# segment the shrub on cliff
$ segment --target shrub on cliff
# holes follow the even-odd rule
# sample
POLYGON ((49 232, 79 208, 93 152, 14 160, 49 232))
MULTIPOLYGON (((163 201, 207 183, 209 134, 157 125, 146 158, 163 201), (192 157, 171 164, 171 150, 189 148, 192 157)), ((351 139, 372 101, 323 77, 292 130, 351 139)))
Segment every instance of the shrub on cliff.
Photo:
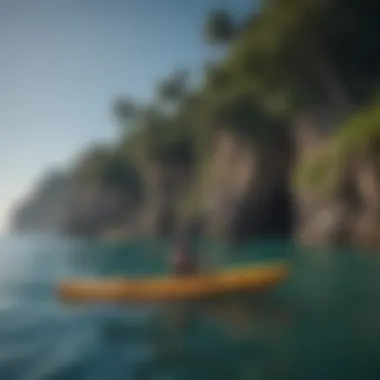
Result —
POLYGON ((380 152, 380 101, 376 101, 368 106, 363 106, 353 113, 333 135, 325 148, 313 155, 306 157, 304 161, 299 163, 296 173, 296 184, 298 188, 321 194, 330 194, 338 188, 349 168, 356 163, 364 159, 369 160, 373 160, 376 153, 380 152))

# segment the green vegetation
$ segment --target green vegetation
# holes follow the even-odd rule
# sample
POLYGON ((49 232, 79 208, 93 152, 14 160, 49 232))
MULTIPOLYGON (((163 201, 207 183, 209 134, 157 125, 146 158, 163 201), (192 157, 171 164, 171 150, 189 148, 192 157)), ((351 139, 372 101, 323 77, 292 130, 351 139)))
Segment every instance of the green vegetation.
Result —
POLYGON ((340 176, 343 172, 342 166, 344 163, 338 160, 338 156, 334 150, 332 150, 330 145, 321 151, 316 155, 309 156, 301 162, 299 164, 295 173, 295 184, 298 189, 310 191, 314 194, 321 196, 328 196, 336 189, 340 182, 340 176))
POLYGON ((332 139, 332 144, 334 148, 338 153, 340 160, 345 161, 355 155, 370 155, 379 151, 380 147, 380 102, 377 101, 373 104, 363 107, 353 114, 332 139))
POLYGON ((98 146, 85 153, 83 157, 76 164, 73 175, 75 179, 79 182, 87 185, 122 189, 128 192, 132 196, 137 199, 141 197, 143 193, 143 185, 138 171, 131 161, 113 149, 109 147, 98 146))
POLYGON ((327 146, 315 156, 312 156, 300 164, 296 174, 296 179, 298 186, 302 189, 306 189, 325 194, 333 192, 339 184, 340 178, 345 172, 348 166, 356 161, 363 159, 373 159, 375 154, 380 152, 380 104, 377 100, 375 103, 369 106, 365 106, 356 111, 336 132, 331 138, 327 146))
POLYGON ((302 187, 327 190, 333 188, 339 179, 338 174, 348 159, 378 143, 380 106, 362 107, 356 112, 356 107, 366 105, 378 85, 374 79, 380 75, 380 34, 378 30, 379 8, 373 0, 336 0, 332 1, 312 0, 271 0, 263 3, 261 9, 239 24, 226 11, 211 11, 204 30, 207 41, 226 50, 225 57, 219 62, 206 66, 203 85, 195 89, 191 87, 191 73, 179 71, 165 78, 157 87, 156 95, 152 104, 138 104, 132 99, 121 99, 115 102, 114 110, 120 126, 121 136, 117 146, 93 151, 78 166, 78 171, 87 180, 111 186, 132 187, 135 192, 143 192, 143 180, 152 161, 193 168, 195 181, 184 196, 181 208, 185 214, 194 213, 200 201, 204 180, 208 176, 203 165, 210 151, 210 142, 216 130, 226 128, 253 139, 257 145, 264 145, 283 135, 277 128, 291 128, 293 119, 303 107, 327 105, 347 118, 347 122, 337 133, 323 152, 300 163, 296 173, 297 184, 302 187))

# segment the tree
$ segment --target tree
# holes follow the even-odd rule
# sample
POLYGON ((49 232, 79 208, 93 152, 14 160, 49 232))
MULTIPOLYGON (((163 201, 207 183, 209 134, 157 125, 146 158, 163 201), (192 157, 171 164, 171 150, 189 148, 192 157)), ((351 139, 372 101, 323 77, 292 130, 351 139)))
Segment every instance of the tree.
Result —
MULTIPOLYGON (((127 173, 131 173, 127 166, 143 168, 154 160, 171 164, 192 165, 196 170, 210 149, 210 142, 216 129, 227 128, 254 139, 258 147, 264 150, 277 139, 288 133, 286 121, 293 118, 301 107, 327 105, 335 111, 342 110, 348 114, 358 103, 365 102, 376 86, 380 71, 380 33, 378 27, 380 9, 373 0, 270 0, 263 2, 260 11, 250 16, 242 28, 237 26, 226 11, 216 10, 210 13, 204 31, 207 40, 219 48, 229 47, 225 57, 207 68, 204 83, 195 91, 190 89, 188 72, 179 70, 164 79, 157 85, 155 101, 141 106, 131 99, 120 99, 115 105, 115 113, 123 126, 133 127, 132 133, 124 134, 117 146, 110 149, 113 153, 99 152, 88 158, 90 163, 85 172, 101 183, 119 183, 117 178, 128 178, 127 173)), ((330 156, 320 162, 312 175, 317 177, 332 163, 330 156)), ((357 138, 349 138, 356 143, 357 138)))
POLYGON ((205 26, 204 34, 207 41, 213 44, 223 45, 231 41, 235 34, 235 27, 232 20, 231 16, 227 12, 223 10, 214 10, 209 13, 205 26))
POLYGON ((188 88, 189 73, 184 70, 180 70, 175 72, 171 75, 163 80, 157 87, 157 91, 159 98, 165 101, 172 102, 170 103, 176 102, 183 98, 187 92, 188 88))
POLYGON ((140 110, 136 103, 132 99, 124 98, 120 98, 115 102, 114 107, 114 113, 118 121, 124 129, 126 125, 129 127, 134 123, 139 115, 140 110))
POLYGON ((271 100, 271 94, 278 93, 285 97, 292 98, 292 102, 296 107, 319 103, 328 103, 345 114, 350 111, 353 104, 365 93, 369 94, 374 85, 368 78, 366 73, 370 72, 372 77, 378 75, 380 56, 378 52, 380 45, 380 35, 377 28, 377 21, 380 16, 380 8, 368 0, 360 2, 336 0, 330 1, 308 0, 274 0, 264 4, 260 13, 252 17, 250 22, 233 48, 228 60, 242 81, 249 82, 256 91, 258 97, 271 100))
POLYGON ((96 186, 116 188, 126 191, 127 193, 136 197, 140 196, 142 192, 142 183, 138 171, 133 163, 126 156, 115 150, 107 147, 97 147, 87 152, 81 160, 76 164, 74 176, 81 183, 92 186, 96 186))
POLYGON ((210 64, 206 66, 205 71, 206 75, 205 76, 205 86, 216 92, 220 91, 224 91, 232 83, 234 79, 232 74, 226 68, 221 65, 210 64))

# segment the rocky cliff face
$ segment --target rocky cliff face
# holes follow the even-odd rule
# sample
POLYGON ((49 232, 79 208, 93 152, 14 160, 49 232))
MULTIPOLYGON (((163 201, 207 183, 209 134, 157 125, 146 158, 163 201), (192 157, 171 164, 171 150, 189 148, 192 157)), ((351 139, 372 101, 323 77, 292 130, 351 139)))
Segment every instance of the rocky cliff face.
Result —
POLYGON ((100 234, 105 230, 113 228, 128 221, 128 215, 134 215, 136 207, 132 200, 126 192, 116 188, 97 186, 85 186, 77 184, 73 184, 71 191, 71 203, 67 206, 70 211, 66 221, 64 229, 66 233, 85 234, 100 234))
POLYGON ((135 222, 137 229, 141 234, 169 236, 176 232, 179 222, 177 207, 179 201, 191 181, 192 171, 191 167, 155 161, 151 163, 150 168, 146 176, 146 189, 145 199, 141 208, 140 213, 135 222))
POLYGON ((351 189, 352 194, 351 199, 347 200, 345 207, 351 211, 351 217, 349 223, 351 235, 348 241, 349 243, 371 246, 380 246, 380 154, 380 150, 370 155, 359 158, 352 171, 351 183, 352 183, 351 189))
POLYGON ((35 185, 35 191, 19 204, 12 215, 12 229, 20 233, 29 232, 43 232, 77 234, 99 234, 105 229, 112 228, 128 221, 128 216, 135 216, 137 205, 134 198, 128 193, 117 188, 94 186, 86 186, 75 181, 69 177, 53 185, 50 180, 44 178, 35 185))
POLYGON ((51 218, 46 218, 43 228, 48 227, 54 230, 80 234, 98 234, 108 230, 117 230, 121 233, 133 233, 170 236, 185 228, 193 232, 201 232, 218 238, 237 239, 268 234, 278 235, 291 232, 293 223, 289 183, 291 164, 289 137, 284 129, 284 134, 272 139, 270 144, 264 148, 256 144, 245 136, 223 130, 216 134, 206 167, 201 169, 206 173, 206 184, 197 195, 198 210, 189 217, 183 217, 179 211, 179 205, 194 180, 193 168, 173 163, 152 162, 146 176, 145 186, 146 190, 143 202, 139 205, 124 192, 116 188, 85 186, 71 181, 61 192, 66 198, 52 197, 51 203, 38 202, 33 198, 20 208, 24 211, 15 216, 18 224, 22 224, 29 230, 37 218, 53 210, 59 204, 60 223, 52 223, 51 218), (25 218, 25 212, 31 208, 35 209, 33 213, 29 213, 30 218, 25 218))
POLYGON ((295 167, 306 158, 317 154, 326 147, 336 124, 336 118, 314 110, 300 118, 290 133, 286 127, 280 129, 262 145, 238 133, 225 130, 217 133, 210 151, 209 159, 202 168, 203 180, 201 191, 194 193, 197 206, 190 215, 184 218, 179 211, 179 205, 195 181, 194 168, 160 162, 152 162, 146 175, 145 198, 140 203, 126 191, 108 187, 85 187, 69 180, 44 179, 35 193, 18 207, 14 215, 14 229, 21 231, 42 231, 51 230, 82 234, 100 234, 106 231, 117 230, 119 235, 133 234, 171 236, 184 227, 191 231, 220 239, 237 240, 260 236, 292 236, 300 242, 307 244, 326 244, 347 243, 375 246, 380 244, 380 150, 358 156, 348 164, 341 173, 335 191, 322 195, 293 186, 292 178, 295 167))
POLYGON ((231 132, 223 131, 217 134, 211 156, 207 169, 209 185, 203 195, 202 212, 204 216, 205 233, 215 237, 237 240, 257 236, 290 234, 293 228, 292 199, 289 180, 292 167, 292 143, 288 130, 284 127, 283 132, 271 140, 269 145, 261 146, 245 136, 231 132))
POLYGON ((207 163, 204 169, 207 173, 207 184, 201 200, 201 209, 204 216, 205 228, 205 232, 213 236, 228 236, 230 232, 232 222, 238 206, 243 199, 248 190, 252 181, 255 177, 257 168, 257 155, 251 143, 238 136, 228 132, 221 132, 216 136, 210 159, 207 163))
POLYGON ((49 172, 48 174, 44 175, 36 185, 32 192, 16 206, 11 217, 11 228, 18 232, 52 232, 63 229, 68 217, 69 194, 70 184, 70 178, 62 174, 49 172))
MULTIPOLYGON (((379 149, 371 151, 365 150, 358 154, 353 155, 339 170, 336 174, 334 191, 322 194, 304 189, 296 189, 296 208, 297 216, 296 239, 304 244, 343 244, 379 246, 380 242, 379 236, 380 216, 380 153, 379 149)), ((311 117, 301 119, 298 125, 297 144, 298 161, 302 161, 309 156, 318 155, 331 141, 331 136, 337 123, 337 118, 332 117, 325 112, 322 118, 318 118, 315 114, 311 117)))
MULTIPOLYGON (((306 244, 331 243, 335 242, 342 228, 346 214, 346 206, 342 199, 338 199, 336 196, 332 197, 317 196, 312 192, 294 186, 296 222, 295 232, 296 240, 306 244)), ((301 162, 306 160, 310 157, 316 156, 325 148, 328 143, 335 126, 336 119, 325 110, 317 109, 306 111, 295 120, 295 141, 297 162, 301 162)))

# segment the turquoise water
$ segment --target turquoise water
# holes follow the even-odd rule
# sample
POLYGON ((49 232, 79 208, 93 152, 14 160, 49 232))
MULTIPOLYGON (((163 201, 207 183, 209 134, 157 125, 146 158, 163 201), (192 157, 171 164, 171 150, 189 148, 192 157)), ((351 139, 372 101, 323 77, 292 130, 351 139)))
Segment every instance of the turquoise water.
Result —
POLYGON ((43 236, 25 238, 3 238, 0 244, 0 380, 47 380, 192 379, 380 379, 380 365, 378 359, 380 348, 380 254, 369 255, 347 250, 308 249, 281 242, 258 242, 238 247, 224 247, 202 243, 200 249, 213 265, 224 266, 284 258, 293 266, 293 276, 287 283, 266 295, 227 298, 206 304, 188 305, 109 305, 99 304, 68 306, 59 302, 54 291, 58 281, 69 276, 139 275, 169 272, 164 255, 168 244, 145 240, 137 240, 125 245, 114 245, 93 241, 73 241, 43 236))

